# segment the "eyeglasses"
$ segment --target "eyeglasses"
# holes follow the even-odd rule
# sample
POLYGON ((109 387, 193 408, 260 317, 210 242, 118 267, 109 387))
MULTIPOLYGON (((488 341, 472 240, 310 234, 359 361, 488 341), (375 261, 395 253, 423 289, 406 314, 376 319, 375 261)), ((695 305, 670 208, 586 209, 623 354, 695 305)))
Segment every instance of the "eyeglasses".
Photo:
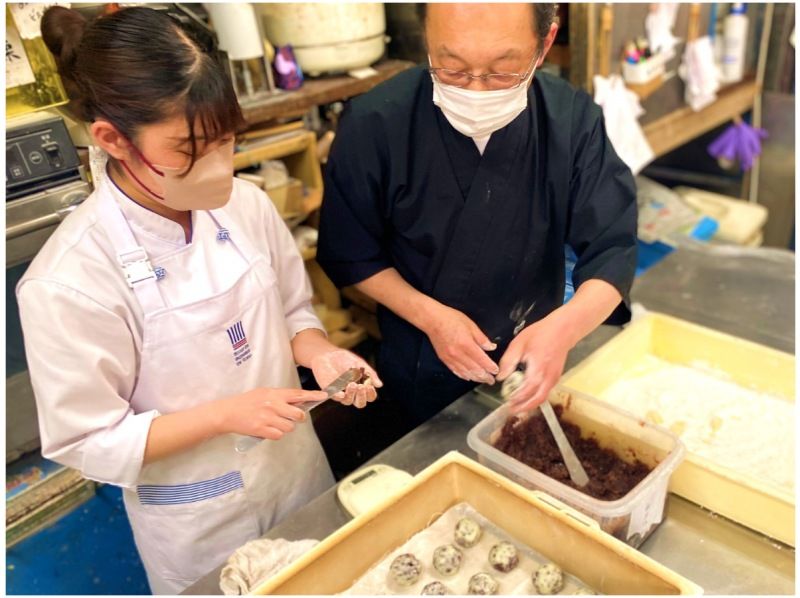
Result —
POLYGON ((489 90, 495 90, 515 88, 521 85, 533 71, 533 65, 538 57, 535 53, 528 69, 525 73, 490 73, 479 75, 473 75, 467 72, 435 67, 428 68, 428 70, 440 83, 461 88, 468 86, 473 79, 479 79, 489 90))

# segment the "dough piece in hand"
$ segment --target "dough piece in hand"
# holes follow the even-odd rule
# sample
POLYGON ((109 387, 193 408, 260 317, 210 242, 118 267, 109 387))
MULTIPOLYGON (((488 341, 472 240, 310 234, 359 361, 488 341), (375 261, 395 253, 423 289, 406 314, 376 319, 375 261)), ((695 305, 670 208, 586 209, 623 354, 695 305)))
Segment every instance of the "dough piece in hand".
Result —
POLYGON ((471 577, 468 584, 468 594, 473 595, 492 595, 497 594, 499 587, 499 582, 487 573, 479 572, 471 577))
POLYGON ((435 581, 425 585, 421 591, 421 595, 445 595, 449 594, 447 587, 443 583, 439 581, 435 581))
POLYGON ((556 594, 562 590, 564 586, 564 580, 563 573, 560 567, 552 563, 548 563, 538 568, 533 576, 533 583, 536 590, 539 594, 546 595, 556 594))
POLYGON ((495 570, 505 573, 509 572, 517 566, 519 562, 518 552, 515 546, 508 542, 503 541, 493 546, 489 554, 488 561, 495 570))
POLYGON ((508 376, 508 378, 503 383, 501 387, 501 396, 504 401, 506 401, 518 390, 522 387, 525 381, 525 374, 521 371, 517 370, 508 376))
POLYGON ((445 576, 450 576, 455 574, 459 571, 462 561, 462 553, 460 549, 452 544, 446 544, 435 549, 433 556, 433 566, 439 573, 445 576))
POLYGON ((419 579, 422 568, 419 560, 411 553, 402 554, 395 558, 390 567, 390 574, 393 580, 398 584, 402 586, 411 586, 419 579))
POLYGON ((470 548, 480 541, 482 534, 482 528, 477 522, 470 518, 466 517, 459 520, 456 525, 454 532, 454 537, 455 543, 464 548, 470 548))

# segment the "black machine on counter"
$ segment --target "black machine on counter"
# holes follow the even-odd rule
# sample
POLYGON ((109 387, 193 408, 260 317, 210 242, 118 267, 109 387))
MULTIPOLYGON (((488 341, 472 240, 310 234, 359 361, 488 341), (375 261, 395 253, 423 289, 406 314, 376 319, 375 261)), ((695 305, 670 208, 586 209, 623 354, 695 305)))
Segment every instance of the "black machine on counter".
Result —
POLYGON ((7 268, 32 259, 57 225, 91 193, 91 186, 85 181, 77 151, 71 140, 63 119, 57 116, 47 116, 17 123, 6 130, 6 214, 7 268))
POLYGON ((7 121, 6 138, 6 318, 7 323, 6 358, 6 462, 39 446, 38 431, 34 399, 26 364, 18 308, 15 296, 15 287, 35 256, 56 228, 93 190, 87 181, 76 150, 63 119, 51 113, 36 113, 7 121))

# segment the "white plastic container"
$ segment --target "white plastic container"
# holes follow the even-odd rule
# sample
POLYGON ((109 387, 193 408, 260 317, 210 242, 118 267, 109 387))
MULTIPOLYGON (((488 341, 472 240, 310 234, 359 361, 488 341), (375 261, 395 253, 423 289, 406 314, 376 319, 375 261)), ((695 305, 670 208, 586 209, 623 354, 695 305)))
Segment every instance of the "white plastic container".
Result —
POLYGON ((271 43, 279 46, 291 44, 296 58, 304 72, 312 76, 327 73, 345 72, 373 64, 384 54, 386 42, 385 30, 386 26, 384 7, 382 3, 258 3, 257 9, 262 18, 265 34, 271 43))
POLYGON ((239 2, 222 4, 211 2, 203 5, 208 12, 218 38, 220 48, 226 52, 230 60, 237 61, 263 57, 264 53, 264 47, 263 40, 259 31, 257 18, 252 4, 239 2))
POLYGON ((674 192, 679 194, 689 205, 715 220, 719 223, 719 227, 713 238, 719 241, 745 246, 759 246, 763 241, 763 228, 768 218, 768 210, 765 206, 736 198, 689 187, 680 186, 673 188, 674 192))
POLYGON ((671 57, 666 53, 659 53, 654 55, 650 58, 634 65, 622 60, 622 66, 623 78, 627 83, 634 84, 645 84, 656 78, 665 74, 666 70, 666 64, 671 57))
POLYGON ((583 435, 594 438, 600 446, 611 450, 628 462, 636 458, 654 469, 624 497, 613 501, 599 500, 555 480, 496 449, 493 445, 509 415, 506 403, 495 410, 470 430, 467 437, 468 446, 477 452, 479 462, 508 477, 526 488, 540 490, 597 521, 603 530, 634 547, 639 547, 662 521, 669 479, 683 458, 685 449, 681 441, 668 430, 654 425, 581 393, 558 386, 550 395, 550 404, 563 406, 562 419, 580 427, 583 435))
POLYGON ((730 12, 725 18, 723 24, 723 51, 721 68, 723 82, 729 84, 741 81, 744 74, 744 64, 748 25, 748 18, 746 14, 746 5, 739 3, 734 3, 730 12))

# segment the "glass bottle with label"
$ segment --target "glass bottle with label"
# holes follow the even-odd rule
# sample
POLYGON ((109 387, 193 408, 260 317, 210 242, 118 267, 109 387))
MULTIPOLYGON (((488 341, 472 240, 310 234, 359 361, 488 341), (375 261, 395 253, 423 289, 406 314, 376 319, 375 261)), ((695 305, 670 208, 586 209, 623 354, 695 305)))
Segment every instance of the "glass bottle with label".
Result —
POLYGON ((55 61, 41 37, 40 28, 41 17, 48 4, 10 3, 6 5, 6 117, 9 118, 37 110, 67 103, 69 99, 58 74, 55 61))

